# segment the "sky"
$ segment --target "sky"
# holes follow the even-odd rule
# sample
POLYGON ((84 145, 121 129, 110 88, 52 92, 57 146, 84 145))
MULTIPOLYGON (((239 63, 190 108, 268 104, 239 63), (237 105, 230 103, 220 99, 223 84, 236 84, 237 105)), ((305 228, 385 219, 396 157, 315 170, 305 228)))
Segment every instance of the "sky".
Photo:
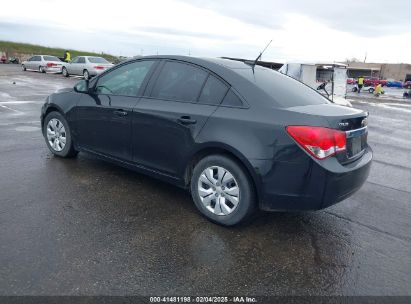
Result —
POLYGON ((18 9, 0 9, 0 40, 6 40, 88 51, 102 52, 125 56, 160 54, 175 54, 205 57, 217 57, 226 56, 252 59, 256 57, 271 39, 271 45, 263 55, 262 60, 282 62, 327 62, 342 61, 353 58, 369 62, 411 63, 411 1, 405 0, 326 0, 295 0, 291 1, 241 0, 226 1, 222 0, 117 0, 113 1, 79 0, 62 1, 58 0, 20 0, 18 9))

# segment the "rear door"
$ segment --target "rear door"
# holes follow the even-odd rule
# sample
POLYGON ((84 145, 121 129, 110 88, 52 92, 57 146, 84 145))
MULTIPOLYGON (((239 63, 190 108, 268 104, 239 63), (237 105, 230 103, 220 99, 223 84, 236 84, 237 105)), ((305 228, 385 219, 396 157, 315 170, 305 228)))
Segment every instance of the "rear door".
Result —
MULTIPOLYGON (((133 160, 141 165, 168 175, 181 177, 188 157, 192 152, 195 146, 195 139, 211 114, 215 111, 222 98, 221 96, 213 100, 212 97, 204 97, 202 93, 215 78, 206 70, 194 65, 183 62, 168 60, 161 64, 140 101, 135 107, 133 113, 133 160)), ((223 83, 223 91, 228 89, 223 83)))
POLYGON ((89 94, 83 94, 77 105, 76 110, 77 123, 76 132, 78 144, 85 149, 118 159, 131 162, 132 112, 138 101, 139 93, 144 86, 145 80, 155 62, 148 60, 142 60, 140 61, 132 62, 119 66, 98 78, 94 87, 89 94))

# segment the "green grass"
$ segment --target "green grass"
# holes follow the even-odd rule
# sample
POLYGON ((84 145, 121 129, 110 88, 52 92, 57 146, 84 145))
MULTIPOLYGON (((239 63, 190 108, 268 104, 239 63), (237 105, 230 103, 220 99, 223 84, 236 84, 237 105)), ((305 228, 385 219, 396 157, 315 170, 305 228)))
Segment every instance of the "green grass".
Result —
MULTIPOLYGON (((65 54, 66 49, 60 48, 47 47, 38 45, 24 43, 20 43, 7 41, 0 41, 0 52, 4 51, 9 56, 17 56, 18 57, 23 54, 26 55, 32 55, 36 54, 47 55, 53 55, 59 57, 64 57, 64 52, 65 54)), ((113 62, 118 58, 112 55, 89 52, 77 50, 68 49, 71 54, 71 58, 81 55, 88 56, 99 56, 103 57, 109 61, 113 62)))

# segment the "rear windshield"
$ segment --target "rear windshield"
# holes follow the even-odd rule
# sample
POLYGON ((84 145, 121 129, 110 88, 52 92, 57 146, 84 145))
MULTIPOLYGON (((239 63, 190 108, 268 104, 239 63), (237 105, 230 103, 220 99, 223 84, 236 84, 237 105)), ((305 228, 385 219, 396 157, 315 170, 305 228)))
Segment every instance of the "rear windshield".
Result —
POLYGON ((256 66, 254 70, 246 68, 247 69, 233 69, 233 71, 239 74, 248 80, 253 83, 271 97, 279 107, 287 108, 289 107, 309 105, 324 104, 330 103, 330 101, 314 90, 302 83, 298 81, 271 69, 256 66))
POLYGON ((88 61, 92 63, 110 63, 107 60, 101 57, 88 57, 88 61))
POLYGON ((52 56, 43 56, 44 60, 47 61, 61 61, 58 57, 52 56))

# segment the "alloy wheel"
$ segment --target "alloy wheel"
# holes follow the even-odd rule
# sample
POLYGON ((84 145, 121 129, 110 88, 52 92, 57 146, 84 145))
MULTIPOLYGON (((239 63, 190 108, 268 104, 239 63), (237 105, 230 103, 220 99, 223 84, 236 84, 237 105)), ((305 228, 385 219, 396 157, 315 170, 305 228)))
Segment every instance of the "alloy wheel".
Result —
POLYGON ((240 188, 234 176, 225 168, 218 166, 214 166, 204 169, 198 180, 198 194, 202 203, 206 209, 213 213, 213 214, 225 216, 231 214, 238 206, 240 199, 240 188))
POLYGON ((66 144, 66 132, 63 123, 59 120, 55 118, 53 118, 48 122, 47 127, 47 138, 48 142, 54 151, 55 151, 59 152, 63 150, 66 144))

